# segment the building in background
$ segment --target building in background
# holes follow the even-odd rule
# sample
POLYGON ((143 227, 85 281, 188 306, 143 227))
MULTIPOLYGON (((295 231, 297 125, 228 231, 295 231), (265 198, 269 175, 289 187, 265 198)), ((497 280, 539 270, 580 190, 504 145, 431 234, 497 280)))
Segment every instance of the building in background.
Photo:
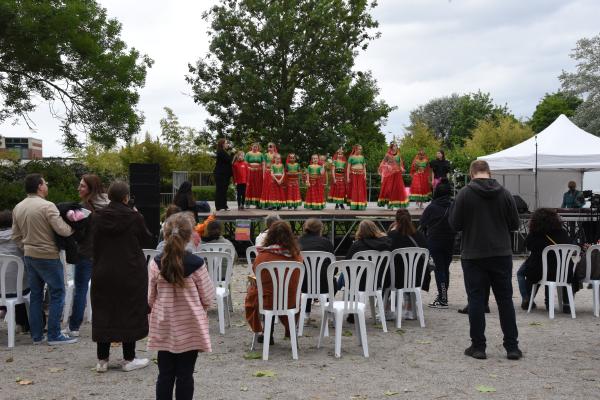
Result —
POLYGON ((43 155, 43 151, 42 140, 29 137, 10 137, 2 136, 0 139, 0 153, 7 152, 11 152, 17 155, 22 160, 42 159, 43 155))

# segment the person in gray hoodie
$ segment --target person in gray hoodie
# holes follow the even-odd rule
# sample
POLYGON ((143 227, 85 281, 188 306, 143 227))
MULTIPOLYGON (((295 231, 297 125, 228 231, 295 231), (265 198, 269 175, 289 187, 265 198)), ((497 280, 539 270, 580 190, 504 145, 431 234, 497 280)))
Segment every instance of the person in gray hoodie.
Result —
POLYGON ((462 232, 461 259, 469 305, 468 310, 472 345, 465 350, 465 355, 478 359, 486 359, 485 316, 485 290, 487 285, 491 285, 498 307, 501 327, 504 335, 504 344, 508 359, 517 360, 523 356, 518 346, 518 333, 512 294, 512 255, 511 232, 518 229, 519 219, 515 202, 511 194, 492 178, 488 163, 482 160, 476 160, 471 163, 470 170, 471 182, 458 193, 450 211, 448 222, 455 231, 462 232))

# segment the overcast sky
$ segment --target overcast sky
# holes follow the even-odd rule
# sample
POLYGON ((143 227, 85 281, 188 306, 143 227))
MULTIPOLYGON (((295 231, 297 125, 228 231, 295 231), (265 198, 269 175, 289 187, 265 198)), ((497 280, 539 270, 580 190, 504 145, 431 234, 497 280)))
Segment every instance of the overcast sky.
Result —
MULTIPOLYGON (((563 69, 573 70, 574 64, 568 55, 578 39, 599 34, 600 0, 380 0, 373 14, 380 24, 381 38, 372 43, 367 51, 358 57, 356 69, 371 70, 378 83, 382 99, 399 108, 390 115, 388 123, 383 129, 387 136, 401 135, 411 110, 433 98, 456 93, 465 93, 479 90, 490 92, 496 103, 505 104, 519 117, 529 117, 542 96, 559 88, 558 76, 563 69)), ((188 62, 194 62, 208 50, 207 25, 201 18, 202 12, 218 1, 212 0, 193 1, 173 0, 99 0, 111 16, 118 19, 123 25, 122 36, 126 43, 149 55, 156 62, 147 75, 146 87, 141 91, 140 108, 147 117, 142 132, 159 133, 159 121, 164 115, 162 108, 167 105, 178 115, 182 124, 199 128, 205 124, 206 112, 192 101, 189 87, 184 80, 188 62)), ((9 121, 0 126, 0 133, 10 136, 33 136, 44 140, 44 156, 64 155, 58 141, 60 134, 57 123, 49 116, 47 105, 42 104, 33 116, 38 130, 30 133, 24 123, 13 127, 9 121)))

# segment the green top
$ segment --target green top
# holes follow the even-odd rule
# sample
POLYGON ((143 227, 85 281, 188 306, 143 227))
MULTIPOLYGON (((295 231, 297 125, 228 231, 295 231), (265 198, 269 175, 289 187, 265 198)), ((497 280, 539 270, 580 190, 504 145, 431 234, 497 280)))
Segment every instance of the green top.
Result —
POLYGON ((424 169, 426 168, 428 164, 428 160, 426 159, 424 159, 420 161, 418 160, 415 161, 415 165, 420 168, 424 169))
POLYGON ((307 171, 309 175, 321 175, 322 173, 322 166, 317 164, 312 164, 307 167, 307 171))
POLYGON ((353 155, 349 157, 348 161, 351 166, 358 165, 364 165, 365 163, 365 161, 364 156, 360 155, 356 156, 357 155, 353 155))
POLYGON ((402 162, 400 154, 399 153, 394 156, 394 158, 395 162, 399 165, 401 165, 402 162))
POLYGON ((283 164, 272 164, 271 167, 271 173, 274 175, 283 175, 284 173, 284 168, 283 164))
POLYGON ((257 153, 256 153, 249 152, 245 154, 245 161, 249 163, 250 164, 260 164, 262 163, 264 158, 263 154, 259 152, 257 153))
POLYGON ((344 170, 345 170, 347 162, 343 160, 342 160, 337 159, 333 161, 333 164, 336 171, 341 172, 344 170))
POLYGON ((287 164, 286 165, 286 169, 288 173, 292 174, 296 174, 300 172, 300 165, 297 163, 289 163, 287 164))
POLYGON ((269 152, 265 153, 263 159, 265 162, 267 167, 271 166, 272 160, 275 153, 267 153, 269 152))

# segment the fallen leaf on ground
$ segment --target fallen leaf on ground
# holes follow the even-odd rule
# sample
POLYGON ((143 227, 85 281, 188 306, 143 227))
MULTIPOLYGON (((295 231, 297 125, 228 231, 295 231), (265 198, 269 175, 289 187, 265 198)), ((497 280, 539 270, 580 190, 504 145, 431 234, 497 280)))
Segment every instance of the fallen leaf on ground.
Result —
POLYGON ((246 392, 247 390, 248 392, 248 387, 246 386, 242 386, 240 389, 240 391, 246 392))
POLYGON ((384 395, 387 396, 394 396, 399 394, 399 392, 387 390, 387 391, 384 392, 384 395))
POLYGON ((153 358, 151 359, 154 364, 158 364, 157 358, 153 358))
POLYGON ((256 371, 254 374, 255 377, 275 377, 276 373, 274 371, 268 370, 258 370, 260 371, 256 371))
POLYGON ((347 330, 345 331, 343 331, 342 336, 348 337, 353 336, 353 333, 351 331, 347 330))
POLYGON ((483 385, 478 385, 477 387, 476 385, 476 390, 477 390, 482 393, 487 393, 496 392, 496 390, 494 387, 483 385))
POLYGON ((542 326, 542 323, 540 322, 532 322, 528 325, 533 326, 542 326))
POLYGON ((6 359, 6 363, 10 363, 14 361, 13 357, 12 356, 6 359))
POLYGON ((262 353, 258 352, 248 352, 243 355, 243 357, 244 359, 249 360, 261 359, 262 357, 262 353))
POLYGON ((16 382, 20 385, 29 385, 33 384, 33 381, 25 379, 17 378, 16 382))
POLYGON ((402 329, 397 329, 396 332, 397 334, 402 335, 405 333, 406 333, 406 331, 402 329))
POLYGON ((499 376, 495 374, 490 374, 488 375, 492 378, 496 378, 499 376))
POLYGON ((66 370, 63 368, 58 368, 54 367, 52 368, 48 368, 49 372, 54 373, 60 372, 66 370))
POLYGON ((419 344, 431 344, 431 341, 427 340, 417 340, 416 343, 419 344))

